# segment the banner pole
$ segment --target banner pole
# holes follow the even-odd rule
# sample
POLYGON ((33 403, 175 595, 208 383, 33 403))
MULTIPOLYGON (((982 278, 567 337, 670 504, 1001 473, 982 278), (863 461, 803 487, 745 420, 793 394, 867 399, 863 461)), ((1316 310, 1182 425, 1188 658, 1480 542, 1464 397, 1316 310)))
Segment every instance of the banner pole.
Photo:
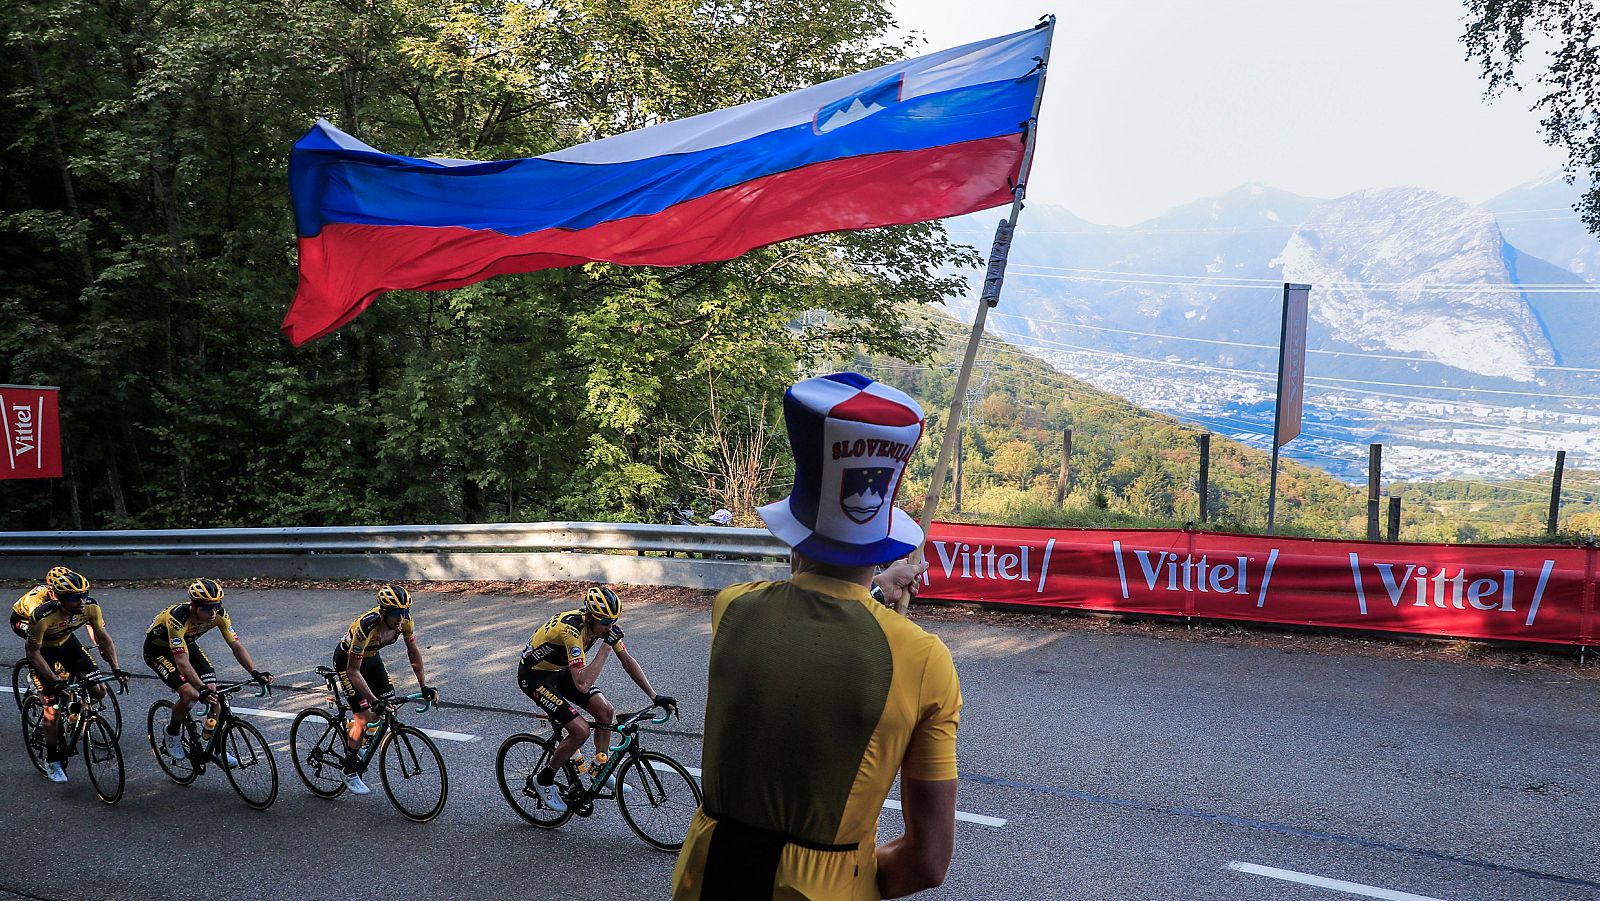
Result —
MULTIPOLYGON (((1037 27, 1051 29, 1043 53, 1038 59, 1040 78, 1027 127, 1026 142, 1008 216, 998 224, 991 249, 984 285, 956 383, 939 455, 937 459, 920 520, 925 543, 909 556, 913 562, 920 562, 924 555, 925 545, 958 439, 962 405, 990 307, 997 305, 1003 283, 1009 249, 1018 217, 1022 208, 1036 144, 1038 116, 1042 102, 1055 23, 1055 15, 1046 15, 1037 27)), ((896 609, 904 615, 909 607, 910 593, 902 593, 896 609)))

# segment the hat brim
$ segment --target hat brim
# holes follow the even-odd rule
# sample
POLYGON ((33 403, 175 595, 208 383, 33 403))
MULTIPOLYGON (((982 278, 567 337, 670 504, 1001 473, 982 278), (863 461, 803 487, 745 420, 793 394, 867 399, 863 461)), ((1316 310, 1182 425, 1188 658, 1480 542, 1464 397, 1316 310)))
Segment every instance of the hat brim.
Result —
POLYGON ((772 533, 791 548, 809 558, 828 564, 843 566, 863 566, 884 564, 903 558, 922 546, 924 538, 923 530, 913 517, 891 505, 889 535, 870 544, 854 544, 842 542, 822 536, 799 521, 791 511, 788 497, 778 502, 761 507, 757 512, 772 533))

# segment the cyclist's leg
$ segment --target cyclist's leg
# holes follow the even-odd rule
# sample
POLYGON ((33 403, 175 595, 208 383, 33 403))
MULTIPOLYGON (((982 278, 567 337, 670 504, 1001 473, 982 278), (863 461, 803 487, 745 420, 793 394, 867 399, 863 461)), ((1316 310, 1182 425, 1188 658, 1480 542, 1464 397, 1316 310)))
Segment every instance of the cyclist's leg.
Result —
POLYGON ((553 752, 547 768, 540 775, 539 783, 547 785, 553 782, 555 769, 565 764, 588 737, 590 729, 576 707, 560 694, 556 685, 563 676, 569 684, 571 680, 569 671, 545 672, 535 670, 524 664, 519 668, 518 681, 520 689, 543 710, 559 728, 565 729, 566 734, 553 752))
POLYGON ((198 697, 198 690, 187 682, 178 667, 169 647, 164 643, 147 641, 143 648, 143 658, 146 664, 177 697, 172 708, 166 730, 167 735, 178 735, 179 725, 188 714, 193 703, 198 697))
MULTIPOLYGON (((612 725, 615 721, 615 708, 598 688, 590 688, 583 706, 592 716, 597 724, 612 725)), ((610 746, 615 737, 610 729, 594 728, 594 751, 597 760, 602 759, 609 754, 610 746)))
MULTIPOLYGON (((336 655, 336 668, 338 668, 341 688, 349 699, 352 709, 351 724, 346 736, 347 753, 344 770, 347 775, 358 774, 361 769, 359 754, 367 725, 374 718, 370 703, 356 691, 348 676, 348 660, 336 655), (338 667, 343 662, 346 667, 338 667)), ((392 684, 380 656, 375 654, 363 659, 359 669, 360 674, 374 696, 381 698, 392 692, 392 684)))
MULTIPOLYGON (((53 667, 60 665, 70 680, 81 680, 98 672, 98 667, 74 634, 61 645, 53 648, 41 648, 46 664, 53 667)), ((59 761, 65 758, 65 749, 57 748, 57 736, 59 724, 55 716, 54 705, 47 704, 45 710, 45 732, 48 742, 47 761, 59 761)))

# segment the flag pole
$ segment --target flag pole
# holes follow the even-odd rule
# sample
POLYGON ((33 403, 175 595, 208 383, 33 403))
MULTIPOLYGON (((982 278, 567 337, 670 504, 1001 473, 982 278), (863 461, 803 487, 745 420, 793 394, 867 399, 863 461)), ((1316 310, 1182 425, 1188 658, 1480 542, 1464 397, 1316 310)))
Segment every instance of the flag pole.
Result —
MULTIPOLYGON (((1009 214, 998 224, 991 249, 984 285, 954 391, 941 447, 920 519, 920 525, 926 540, 958 440, 960 419, 964 398, 987 318, 988 309, 998 304, 1009 251, 1018 216, 1022 208, 1036 142, 1038 117, 1042 101, 1055 22, 1055 15, 1046 15, 1036 27, 1052 29, 1041 56, 1037 58, 1040 80, 1027 126, 1026 142, 1009 214)), ((905 614, 909 606, 910 593, 903 593, 897 605, 898 612, 905 614)), ((920 561, 925 553, 920 546, 911 556, 913 561, 920 561)))

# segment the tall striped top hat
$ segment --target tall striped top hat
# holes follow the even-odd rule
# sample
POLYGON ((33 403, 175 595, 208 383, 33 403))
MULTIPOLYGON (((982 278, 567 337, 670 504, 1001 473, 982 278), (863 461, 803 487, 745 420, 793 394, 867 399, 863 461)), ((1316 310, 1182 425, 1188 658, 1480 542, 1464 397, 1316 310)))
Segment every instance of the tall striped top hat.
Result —
POLYGON ((856 373, 842 373, 803 380, 785 391, 784 412, 796 471, 791 496, 757 511, 771 532, 800 554, 825 563, 847 566, 875 565, 902 558, 922 545, 923 533, 917 522, 893 505, 905 465, 923 432, 923 413, 918 404, 903 392, 856 373))

